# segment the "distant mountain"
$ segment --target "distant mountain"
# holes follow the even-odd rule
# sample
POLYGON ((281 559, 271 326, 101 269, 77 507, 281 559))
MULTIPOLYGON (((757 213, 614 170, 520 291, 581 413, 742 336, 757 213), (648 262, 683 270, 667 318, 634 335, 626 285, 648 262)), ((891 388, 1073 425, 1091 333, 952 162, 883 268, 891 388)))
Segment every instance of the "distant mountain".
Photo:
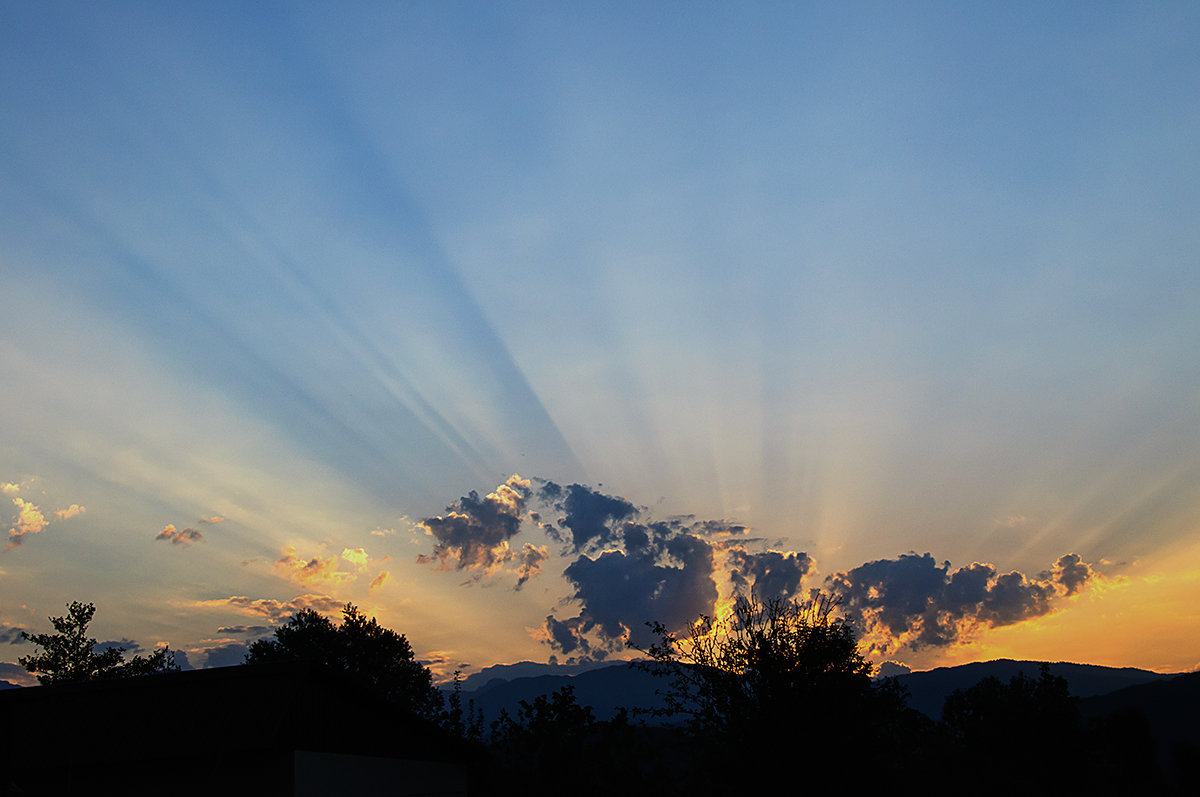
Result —
MULTIPOLYGON (((650 709, 663 706, 661 696, 654 694, 668 686, 667 679, 645 672, 626 662, 582 666, 574 673, 571 666, 523 663, 490 667, 464 680, 464 696, 483 710, 486 724, 494 720, 502 708, 515 716, 520 700, 531 702, 538 696, 551 693, 568 684, 572 685, 580 705, 591 706, 597 719, 610 719, 620 707, 650 709)), ((896 676, 910 692, 910 705, 934 719, 940 719, 943 702, 954 690, 971 687, 987 676, 994 676, 1006 683, 1020 672, 1034 679, 1039 676, 1041 663, 1032 661, 995 660, 896 676)), ((1117 668, 1059 662, 1050 664, 1051 673, 1067 680, 1071 693, 1080 699, 1103 695, 1125 688, 1170 681, 1174 676, 1133 668, 1117 668)))
POLYGON ((612 666, 615 662, 589 662, 581 664, 553 664, 524 661, 511 664, 499 664, 486 667, 479 672, 465 677, 462 682, 463 692, 473 692, 487 687, 494 681, 501 682, 524 678, 549 675, 556 676, 574 676, 592 670, 612 666))
MULTIPOLYGON (((896 676, 897 680, 910 691, 910 705, 934 719, 940 719, 943 702, 954 690, 970 688, 986 677, 993 676, 1006 683, 1021 673, 1036 679, 1040 674, 1041 662, 1003 659, 942 668, 896 676)), ((1083 698, 1109 693, 1121 688, 1170 679, 1174 676, 1133 668, 1117 668, 1062 662, 1050 663, 1050 674, 1066 679, 1072 696, 1083 698)))
POLYGON ((515 717, 520 701, 532 702, 536 697, 554 692, 569 684, 573 687, 579 705, 592 707, 595 717, 600 720, 610 719, 623 707, 631 710, 635 708, 650 709, 662 706, 662 699, 654 692, 667 686, 667 680, 638 669, 630 663, 620 661, 587 670, 577 675, 547 674, 515 678, 508 680, 494 677, 482 688, 467 692, 464 688, 464 696, 482 710, 487 724, 497 718, 502 708, 515 717))

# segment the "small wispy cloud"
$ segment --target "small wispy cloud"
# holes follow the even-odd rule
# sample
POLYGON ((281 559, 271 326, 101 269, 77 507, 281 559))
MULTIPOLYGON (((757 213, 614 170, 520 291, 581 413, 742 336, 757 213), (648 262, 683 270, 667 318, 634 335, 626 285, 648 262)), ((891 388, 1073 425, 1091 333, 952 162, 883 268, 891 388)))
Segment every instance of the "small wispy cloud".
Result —
MULTIPOLYGON (((339 557, 334 555, 324 558, 318 555, 308 558, 298 556, 295 546, 289 545, 281 549, 282 556, 273 563, 271 570, 275 575, 298 584, 309 586, 316 586, 345 583, 357 577, 358 566, 354 572, 339 570, 339 557)), ((343 554, 349 553, 351 557, 357 557, 360 550, 346 549, 343 554)), ((346 559, 352 563, 354 559, 346 559)), ((367 556, 363 551, 362 556, 367 556)))
POLYGON ((57 510, 54 513, 57 518, 62 519, 68 519, 86 512, 86 507, 72 503, 68 508, 57 510))
POLYGON ((205 517, 201 517, 198 522, 205 524, 219 524, 224 522, 225 518, 219 515, 213 515, 205 517))
POLYGON ((340 610, 344 603, 327 595, 305 594, 288 601, 281 601, 273 599, 254 599, 244 596, 236 596, 189 602, 188 606, 199 608, 211 608, 231 610, 243 615, 264 618, 274 623, 282 622, 303 609, 310 609, 325 614, 331 614, 340 610))

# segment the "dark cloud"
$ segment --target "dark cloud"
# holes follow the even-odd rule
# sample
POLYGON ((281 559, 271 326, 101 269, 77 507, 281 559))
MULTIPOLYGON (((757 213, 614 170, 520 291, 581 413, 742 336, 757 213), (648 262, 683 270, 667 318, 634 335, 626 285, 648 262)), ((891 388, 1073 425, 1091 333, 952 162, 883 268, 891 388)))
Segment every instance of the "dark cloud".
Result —
MULTIPOLYGON (((587 636, 595 624, 586 618, 579 616, 561 621, 549 614, 543 624, 542 631, 546 642, 553 648, 572 658, 587 660, 593 658, 592 646, 587 636)), ((607 651, 599 650, 599 658, 604 658, 607 651)))
POLYGON ((418 523, 437 541, 432 554, 417 556, 417 562, 424 564, 438 561, 443 568, 469 569, 479 568, 489 574, 514 557, 508 541, 520 531, 522 515, 532 492, 529 481, 513 476, 504 484, 482 498, 474 490, 447 508, 446 515, 427 518, 418 523))
POLYGON ((36 678, 21 665, 14 662, 0 662, 0 679, 12 683, 20 685, 31 686, 37 684, 36 678))
POLYGON ((1042 577, 1047 577, 1064 586, 1067 595, 1075 594, 1080 588, 1095 576, 1095 572, 1088 563, 1084 562, 1078 554, 1070 553, 1062 556, 1058 559, 1048 576, 1044 573, 1042 577))
POLYGON ((268 626, 256 625, 252 626, 242 625, 236 625, 232 626, 222 626, 217 629, 217 634, 232 635, 263 636, 272 632, 272 628, 268 626))
POLYGON ((910 674, 912 671, 911 667, 894 661, 884 661, 878 667, 876 675, 881 678, 887 678, 910 674))
POLYGON ((240 665, 244 663, 248 647, 245 643, 237 642, 232 642, 205 649, 204 668, 240 665))
POLYGON ((18 626, 8 627, 0 628, 0 644, 20 644, 25 641, 21 633, 26 630, 18 626))
POLYGON ((895 559, 876 560, 829 578, 830 585, 850 617, 871 640, 872 649, 884 652, 906 645, 913 649, 950 645, 975 627, 1008 625, 1048 613, 1055 597, 1073 594, 1092 576, 1092 569, 1075 554, 1061 556, 1053 570, 1032 579, 1017 571, 999 575, 991 564, 975 563, 950 572, 950 562, 939 564, 928 554, 907 553, 895 559))
POLYGON ((143 652, 144 648, 138 643, 132 640, 126 639, 116 640, 112 640, 97 642, 93 647, 94 653, 101 653, 108 650, 115 649, 121 649, 127 654, 132 655, 136 655, 143 652))
POLYGON ((800 597, 802 580, 813 568, 815 563, 808 554, 801 552, 789 552, 767 551, 753 553, 740 548, 732 548, 728 552, 729 577, 736 591, 743 594, 748 590, 753 597, 761 601, 776 599, 790 599, 800 597))
MULTIPOLYGON (((449 507, 445 516, 425 519, 420 525, 436 540, 432 553, 417 560, 474 572, 471 582, 508 564, 517 575, 516 590, 540 572, 550 557, 546 547, 528 543, 516 550, 513 541, 528 519, 527 529, 562 544, 561 556, 573 557, 562 573, 573 589, 566 602, 578 607, 578 615, 564 619, 550 614, 540 630, 540 637, 557 652, 580 660, 598 659, 623 648, 626 640, 641 648, 650 642, 647 622, 659 622, 672 631, 681 631, 700 616, 715 613, 719 585, 727 578, 734 594, 748 594, 761 601, 802 599, 816 562, 805 552, 773 550, 780 543, 749 536, 750 528, 729 520, 700 520, 688 513, 657 520, 627 500, 578 483, 563 486, 545 479, 523 480, 515 475, 485 498, 473 492, 449 507)), ((1055 599, 1077 593, 1096 573, 1078 554, 1062 555, 1051 569, 1032 578, 1019 572, 999 573, 992 564, 974 563, 957 569, 926 554, 907 553, 894 559, 879 559, 827 578, 826 585, 873 651, 947 646, 975 628, 1013 624, 1049 612, 1055 599)))
POLYGON ((623 530, 624 550, 606 551, 597 557, 581 556, 565 569, 564 575, 575 587, 573 598, 580 606, 579 624, 573 629, 580 633, 594 630, 601 649, 613 649, 628 636, 635 645, 643 646, 649 642, 646 622, 659 622, 672 629, 682 628, 702 614, 713 614, 718 592, 713 576, 713 548, 708 542, 694 535, 677 531, 664 524, 627 524, 623 530))
POLYGON ((638 513, 637 508, 623 498, 606 495, 581 484, 571 484, 566 489, 565 497, 555 505, 566 514, 559 522, 561 526, 570 530, 573 548, 576 554, 594 545, 608 545, 619 532, 619 524, 623 521, 636 517, 638 513))

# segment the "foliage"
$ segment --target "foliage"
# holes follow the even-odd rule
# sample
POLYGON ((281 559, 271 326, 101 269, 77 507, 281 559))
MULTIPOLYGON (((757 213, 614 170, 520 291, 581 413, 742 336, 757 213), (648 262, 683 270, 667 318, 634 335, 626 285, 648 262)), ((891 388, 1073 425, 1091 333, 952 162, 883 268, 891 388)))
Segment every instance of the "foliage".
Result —
POLYGON ((343 619, 340 626, 312 609, 303 609, 274 631, 274 639, 259 640, 251 645, 246 656, 246 663, 304 660, 323 670, 342 676, 379 697, 431 719, 437 718, 442 708, 441 698, 433 685, 431 672, 415 660, 412 648, 405 636, 380 625, 375 618, 368 618, 348 602, 343 609, 343 619))
POLYGON ((504 709, 491 727, 491 751, 504 765, 489 785, 495 789, 489 793, 531 795, 558 795, 567 792, 577 795, 612 794, 612 784, 609 779, 590 777, 584 773, 621 771, 628 775, 637 767, 636 752, 631 749, 626 715, 622 713, 614 720, 603 722, 597 721, 590 706, 580 706, 574 692, 574 687, 568 684, 549 695, 540 695, 531 702, 520 700, 515 718, 504 709))
POLYGON ((1056 790, 1078 788, 1081 773, 1062 767, 1063 760, 1078 761, 1085 756, 1091 746, 1086 738, 1076 700, 1070 693, 1067 681, 1050 673, 1048 664, 1042 663, 1037 680, 1019 672, 1007 684, 992 675, 968 688, 955 690, 945 701, 942 714, 943 724, 958 748, 955 760, 967 771, 989 770, 996 773, 984 792, 999 793, 1036 784, 1056 790))
POLYGON ((482 742, 483 712, 471 701, 464 707, 462 696, 462 676, 461 671, 455 671, 453 678, 453 688, 451 692, 446 698, 446 708, 443 713, 442 726, 458 737, 471 742, 482 742))
POLYGON ((39 682, 44 685, 176 671, 180 669, 174 660, 174 652, 166 648, 160 648, 147 657, 136 655, 128 661, 124 660, 125 647, 111 647, 97 650, 98 641, 88 636, 87 630, 97 610, 93 603, 70 602, 66 616, 48 618, 57 633, 32 634, 22 631, 22 638, 42 648, 42 652, 18 660, 29 672, 37 674, 39 682))
POLYGON ((1032 733, 1048 739, 1059 738, 1080 728, 1080 717, 1076 699, 1070 695, 1067 681, 1050 673, 1048 664, 1042 663, 1039 678, 1035 680, 1021 672, 1005 684, 994 676, 986 677, 972 687, 956 690, 947 698, 943 707, 943 721, 957 738, 972 746, 1000 749, 1013 744, 1026 744, 1032 733))
POLYGON ((691 790, 751 792, 772 787, 776 774, 769 768, 715 768, 710 765, 732 749, 752 750, 758 760, 787 760, 801 750, 807 759, 822 762, 823 772, 854 771, 874 777, 898 777, 923 768, 930 755, 926 739, 932 723, 907 706, 907 694, 893 679, 872 682, 872 666, 860 652, 852 625, 836 613, 837 601, 818 593, 809 601, 737 599, 730 617, 721 620, 703 616, 681 637, 660 624, 650 624, 659 640, 644 651, 651 658, 642 667, 670 678, 664 714, 683 716, 692 738, 692 759, 684 773, 691 790))
POLYGON ((810 714, 814 704, 840 701, 870 689, 871 666, 858 649, 853 629, 844 619, 832 617, 836 602, 824 595, 805 602, 738 598, 731 616, 723 621, 702 615, 682 639, 659 623, 650 625, 660 640, 645 651, 653 662, 652 669, 672 675, 672 685, 666 696, 668 713, 683 713, 693 727, 716 733, 739 732, 764 723, 779 724, 797 716, 798 709, 810 714))
POLYGON ((548 753, 547 746, 560 754, 562 747, 575 745, 595 729, 596 721, 590 706, 580 706, 574 694, 574 687, 568 684, 551 694, 537 696, 532 704, 524 700, 519 701, 518 715, 515 721, 504 709, 496 721, 492 723, 492 744, 496 747, 520 747, 532 751, 534 760, 548 753))

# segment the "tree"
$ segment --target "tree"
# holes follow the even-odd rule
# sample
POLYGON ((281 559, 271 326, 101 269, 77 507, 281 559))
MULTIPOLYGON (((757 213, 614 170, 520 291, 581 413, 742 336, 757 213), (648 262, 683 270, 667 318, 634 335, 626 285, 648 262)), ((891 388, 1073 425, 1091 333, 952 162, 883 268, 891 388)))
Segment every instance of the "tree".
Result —
POLYGON ((180 669, 174 660, 174 652, 167 648, 160 648, 148 657, 136 655, 129 661, 124 660, 125 647, 100 648, 97 640, 87 635, 87 629, 95 614, 96 609, 93 603, 70 602, 66 616, 48 618, 57 633, 31 634, 22 630, 22 638, 42 648, 41 653, 19 658, 19 663, 32 673, 37 674, 39 682, 44 685, 176 671, 180 669))
POLYGON ((721 620, 702 615, 682 639, 659 623, 650 624, 659 641, 646 649, 657 670, 673 677, 672 685, 666 696, 669 713, 683 713, 694 727, 722 733, 742 731, 747 725, 788 721, 800 705, 811 711, 813 702, 869 691, 872 666, 859 652, 854 631, 844 619, 832 617, 836 602, 824 595, 805 602, 738 598, 729 617, 721 620))
POLYGON ((490 751, 502 765, 488 780, 489 794, 534 795, 560 795, 567 791, 574 795, 607 795, 613 792, 612 779, 591 777, 582 773, 619 772, 639 785, 638 793, 653 793, 645 782, 644 749, 636 749, 627 714, 623 708, 613 719, 601 721, 595 718, 592 707, 579 704, 572 685, 568 684, 551 693, 538 696, 531 702, 521 699, 515 717, 503 708, 491 727, 490 751))
POLYGON ((382 626, 373 618, 367 618, 354 605, 347 603, 342 612, 343 620, 340 626, 312 609, 303 609, 274 631, 274 639, 258 640, 250 646, 245 661, 250 664, 283 661, 305 661, 323 670, 345 678, 379 697, 430 719, 436 719, 441 712, 442 699, 433 685, 431 672, 415 660, 412 648, 406 637, 382 626))
POLYGON ((698 757, 689 768, 698 788, 750 791, 767 786, 778 774, 768 768, 714 768, 709 765, 732 749, 753 750, 757 761, 787 760, 802 751, 806 759, 823 762, 824 772, 898 773, 912 767, 922 726, 916 712, 907 706, 907 693, 894 681, 872 682, 872 666, 859 650, 855 632, 848 620, 835 615, 837 600, 819 594, 809 601, 737 599, 730 616, 721 620, 702 615, 681 638, 660 623, 650 624, 659 641, 645 649, 650 661, 642 666, 670 678, 665 713, 685 716, 698 757))
POLYGON ((1050 673, 1049 664, 1043 663, 1037 680, 1019 672, 1006 684, 993 675, 966 689, 958 689, 946 698, 942 711, 943 723, 961 749, 956 759, 965 769, 973 771, 991 770, 997 773, 988 786, 995 794, 1010 788, 1037 783, 1067 788, 1077 785, 1078 773, 1062 766, 1063 760, 1078 761, 1085 749, 1084 730, 1076 699, 1070 693, 1067 681, 1050 673))
POLYGON ((462 692, 463 680, 461 671, 454 671, 452 691, 446 697, 446 706, 442 718, 442 726, 457 737, 473 743, 482 742, 483 724, 482 710, 477 707, 472 699, 467 702, 467 706, 463 704, 462 692))

